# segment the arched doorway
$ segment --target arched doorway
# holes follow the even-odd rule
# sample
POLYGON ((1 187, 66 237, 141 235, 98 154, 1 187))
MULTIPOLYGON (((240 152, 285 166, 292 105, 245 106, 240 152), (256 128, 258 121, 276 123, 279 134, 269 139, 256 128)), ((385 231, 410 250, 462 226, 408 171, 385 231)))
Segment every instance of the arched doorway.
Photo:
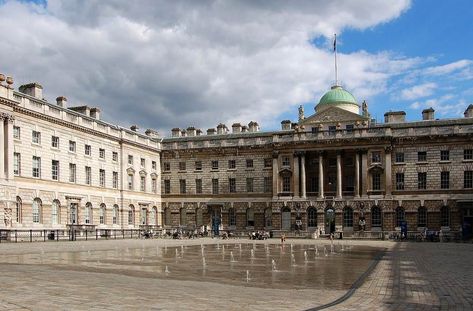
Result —
POLYGON ((289 208, 288 207, 284 207, 282 210, 281 215, 281 229, 284 230, 290 230, 291 228, 291 212, 289 208))
POLYGON ((335 232, 335 211, 333 207, 332 206, 328 206, 325 210, 325 232, 330 234, 335 232))

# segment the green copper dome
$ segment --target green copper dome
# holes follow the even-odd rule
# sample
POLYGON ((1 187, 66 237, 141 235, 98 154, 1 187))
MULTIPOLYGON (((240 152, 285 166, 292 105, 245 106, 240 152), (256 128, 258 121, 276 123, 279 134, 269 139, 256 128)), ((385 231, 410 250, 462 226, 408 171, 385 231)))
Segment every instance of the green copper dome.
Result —
POLYGON ((324 94, 320 100, 318 105, 327 105, 339 103, 345 103, 358 105, 356 101, 356 100, 352 94, 345 90, 340 86, 332 86, 331 90, 324 94))

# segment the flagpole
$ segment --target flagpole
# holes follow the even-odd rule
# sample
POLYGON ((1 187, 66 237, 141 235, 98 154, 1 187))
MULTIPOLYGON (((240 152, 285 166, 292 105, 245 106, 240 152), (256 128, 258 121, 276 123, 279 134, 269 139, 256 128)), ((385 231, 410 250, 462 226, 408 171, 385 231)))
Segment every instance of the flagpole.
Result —
POLYGON ((338 74, 337 61, 337 57, 336 40, 336 34, 334 34, 334 56, 335 72, 335 85, 338 86, 338 74))

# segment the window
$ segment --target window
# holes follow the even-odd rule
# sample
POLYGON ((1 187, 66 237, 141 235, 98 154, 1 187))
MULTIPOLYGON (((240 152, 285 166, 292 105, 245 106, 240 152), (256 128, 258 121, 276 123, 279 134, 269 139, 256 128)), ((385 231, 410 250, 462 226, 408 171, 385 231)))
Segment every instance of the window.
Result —
POLYGON ((202 208, 197 208, 195 214, 196 212, 196 225, 197 227, 201 227, 203 224, 203 212, 202 208))
POLYGON ((179 162, 179 171, 186 171, 186 162, 179 162))
POLYGON ((314 134, 318 134, 319 132, 319 128, 317 127, 312 127, 311 129, 311 133, 314 134))
POLYGON ((69 164, 69 182, 76 182, 76 164, 70 163, 69 164))
POLYGON ((234 160, 229 160, 228 163, 228 169, 235 169, 236 167, 236 161, 234 160))
POLYGON ((248 208, 246 212, 246 214, 247 224, 246 222, 247 227, 254 227, 254 210, 252 208, 248 208))
POLYGON ((467 189, 473 188, 473 171, 469 170, 470 171, 464 171, 464 188, 467 189))
POLYGON ((247 168, 251 168, 255 167, 253 165, 253 159, 247 159, 246 162, 246 166, 247 168))
POLYGON ((404 153, 402 152, 397 152, 395 155, 395 162, 398 163, 404 163, 405 159, 404 158, 404 153))
POLYGON ((69 140, 69 151, 72 152, 76 152, 76 142, 74 141, 69 140))
POLYGON ((105 224, 105 205, 103 204, 100 205, 99 216, 99 223, 101 224, 105 224))
POLYGON ((39 157, 33 156, 32 171, 32 177, 36 178, 40 178, 41 176, 41 158, 39 157))
POLYGON ((84 220, 85 224, 91 224, 92 222, 93 217, 92 212, 92 206, 90 202, 88 202, 85 207, 84 214, 84 220))
POLYGON ((345 207, 343 211, 343 227, 353 227, 353 209, 350 207, 345 207))
POLYGON ((229 178, 229 192, 231 193, 235 193, 236 191, 236 179, 234 178, 229 178))
POLYGON ((229 211, 229 226, 236 226, 236 212, 234 208, 230 208, 229 211))
POLYGON ((164 193, 166 194, 170 194, 171 192, 171 187, 170 180, 164 180, 164 193))
POLYGON ((381 156, 380 152, 372 152, 372 163, 381 163, 381 156))
POLYGON ((332 126, 334 125, 328 127, 328 131, 329 135, 335 135, 336 133, 336 126, 332 126))
POLYGON ((105 159, 105 149, 100 148, 99 151, 99 158, 104 159, 105 159))
POLYGON ((142 192, 146 191, 146 177, 144 176, 140 176, 140 191, 144 191, 142 192))
POLYGON ((396 173, 396 190, 404 190, 404 173, 396 173))
POLYGON ((101 169, 99 171, 99 175, 100 185, 101 187, 105 187, 105 170, 101 169))
POLYGON ((113 172, 112 175, 112 184, 113 188, 117 189, 118 187, 118 172, 113 172))
POLYGON ((133 177, 135 176, 131 175, 128 174, 127 177, 128 190, 133 190, 133 177))
POLYGON ((141 167, 145 167, 146 165, 146 161, 143 157, 142 159, 141 157, 140 162, 141 167))
POLYGON ((156 161, 152 161, 152 170, 156 170, 157 169, 157 165, 156 161))
POLYGON ((254 178, 246 178, 246 191, 249 192, 254 192, 254 178))
POLYGON ((116 205, 114 205, 112 212, 112 222, 115 226, 117 223, 117 222, 119 211, 119 207, 116 205))
POLYGON ((186 225, 187 223, 187 212, 185 207, 184 207, 180 209, 180 225, 186 225))
POLYGON ((218 162, 218 161, 213 160, 215 161, 211 161, 211 166, 212 170, 218 170, 219 167, 218 162))
POLYGON ((472 160, 473 158, 473 149, 464 149, 464 160, 472 160))
POLYGON ((152 184, 152 191, 153 193, 157 193, 157 180, 156 178, 152 178, 151 182, 152 184))
POLYGON ((264 178, 264 182, 263 187, 265 193, 268 193, 272 191, 272 177, 265 176, 264 178))
POLYGON ((55 199, 51 205, 51 224, 56 225, 59 223, 59 202, 56 200, 55 199))
POLYGON ((418 189, 426 189, 427 181, 427 173, 425 172, 421 172, 419 173, 418 174, 418 189))
POLYGON ((271 168, 272 166, 272 159, 270 158, 265 158, 264 161, 264 168, 271 168))
POLYGON ((22 221, 22 202, 21 198, 17 196, 16 199, 16 223, 21 223, 22 221))
POLYGON ((446 226, 450 226, 450 211, 448 206, 442 206, 441 209, 441 226, 446 227, 446 226))
POLYGON ((426 162, 427 160, 427 152, 425 151, 420 151, 422 152, 418 152, 418 160, 416 161, 421 162, 426 162))
POLYGON ((376 206, 374 206, 371 211, 371 221, 372 227, 381 227, 382 220, 381 215, 381 211, 380 207, 376 206))
POLYGON ((311 193, 318 192, 318 177, 310 177, 309 179, 308 188, 308 192, 313 192, 311 193))
POLYGON ((117 162, 118 160, 118 153, 116 152, 112 152, 112 161, 117 162))
POLYGON ((374 172, 372 175, 372 190, 376 190, 377 191, 381 190, 381 174, 377 172, 374 172))
POLYGON ((171 213, 171 209, 168 207, 166 207, 164 211, 164 224, 168 226, 172 224, 171 213))
POLYGON ((170 171, 170 167, 171 167, 169 162, 164 162, 163 165, 163 171, 168 172, 170 171))
POLYGON ((427 208, 422 206, 418 208, 417 226, 420 227, 426 227, 427 225, 427 208))
POLYGON ((401 226, 401 224, 405 219, 405 212, 404 208, 400 207, 397 207, 396 210, 396 226, 399 227, 401 226))
POLYGON ((58 180, 59 178, 59 161, 55 160, 52 160, 52 179, 54 180, 58 180))
POLYGON ((282 181, 282 188, 283 192, 290 192, 291 189, 290 184, 291 180, 290 182, 290 177, 288 176, 283 176, 282 181))
POLYGON ((447 161, 451 160, 449 158, 449 150, 441 150, 440 153, 440 161, 447 161))
POLYGON ((316 227, 317 225, 317 213, 315 208, 313 207, 309 207, 307 214, 308 218, 308 227, 316 227))
POLYGON ((13 162, 14 170, 14 174, 15 176, 19 176, 21 173, 21 157, 20 153, 16 153, 15 151, 14 156, 14 164, 13 162))
POLYGON ((55 136, 52 136, 51 141, 51 147, 55 148, 59 148, 59 137, 55 136))
POLYGON ((185 179, 181 179, 179 180, 180 188, 180 192, 181 194, 185 194, 186 192, 186 181, 185 179))
POLYGON ((196 186, 196 192, 197 194, 201 194, 202 192, 202 179, 197 179, 195 180, 196 186))
POLYGON ((290 158, 286 156, 282 157, 282 167, 290 167, 290 158))
POLYGON ((84 148, 85 154, 85 155, 90 156, 91 156, 91 145, 86 144, 84 148))
POLYGON ((39 144, 41 143, 41 133, 38 131, 34 131, 33 129, 32 134, 32 143, 39 144))
POLYGON ((128 155, 128 163, 129 165, 133 165, 133 156, 132 155, 128 155))
POLYGON ((16 139, 20 139, 21 136, 20 135, 21 132, 20 127, 16 126, 14 126, 13 129, 13 138, 16 139))
POLYGON ((219 192, 219 180, 214 178, 213 180, 212 178, 212 194, 218 194, 219 192))
POLYGON ((85 166, 85 182, 87 185, 91 185, 91 167, 87 166, 85 166))
POLYGON ((442 172, 440 177, 441 181, 441 189, 449 189, 449 180, 450 172, 446 171, 442 172))
POLYGON ((32 209, 32 217, 33 223, 40 223, 41 217, 41 206, 42 204, 40 199, 37 198, 33 200, 32 209))
POLYGON ((129 206, 128 215, 128 225, 133 225, 134 223, 134 206, 132 205, 129 206))
POLYGON ((202 162, 200 161, 195 161, 195 170, 198 171, 202 171, 202 162))

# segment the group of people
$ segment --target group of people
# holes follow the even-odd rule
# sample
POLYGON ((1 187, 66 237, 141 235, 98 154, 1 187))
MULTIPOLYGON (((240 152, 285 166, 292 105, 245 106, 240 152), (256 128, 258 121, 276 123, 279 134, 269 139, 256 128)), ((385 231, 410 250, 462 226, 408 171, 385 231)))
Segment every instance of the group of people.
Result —
POLYGON ((269 238, 270 236, 269 232, 265 231, 254 231, 249 233, 249 239, 252 240, 265 240, 269 238))

